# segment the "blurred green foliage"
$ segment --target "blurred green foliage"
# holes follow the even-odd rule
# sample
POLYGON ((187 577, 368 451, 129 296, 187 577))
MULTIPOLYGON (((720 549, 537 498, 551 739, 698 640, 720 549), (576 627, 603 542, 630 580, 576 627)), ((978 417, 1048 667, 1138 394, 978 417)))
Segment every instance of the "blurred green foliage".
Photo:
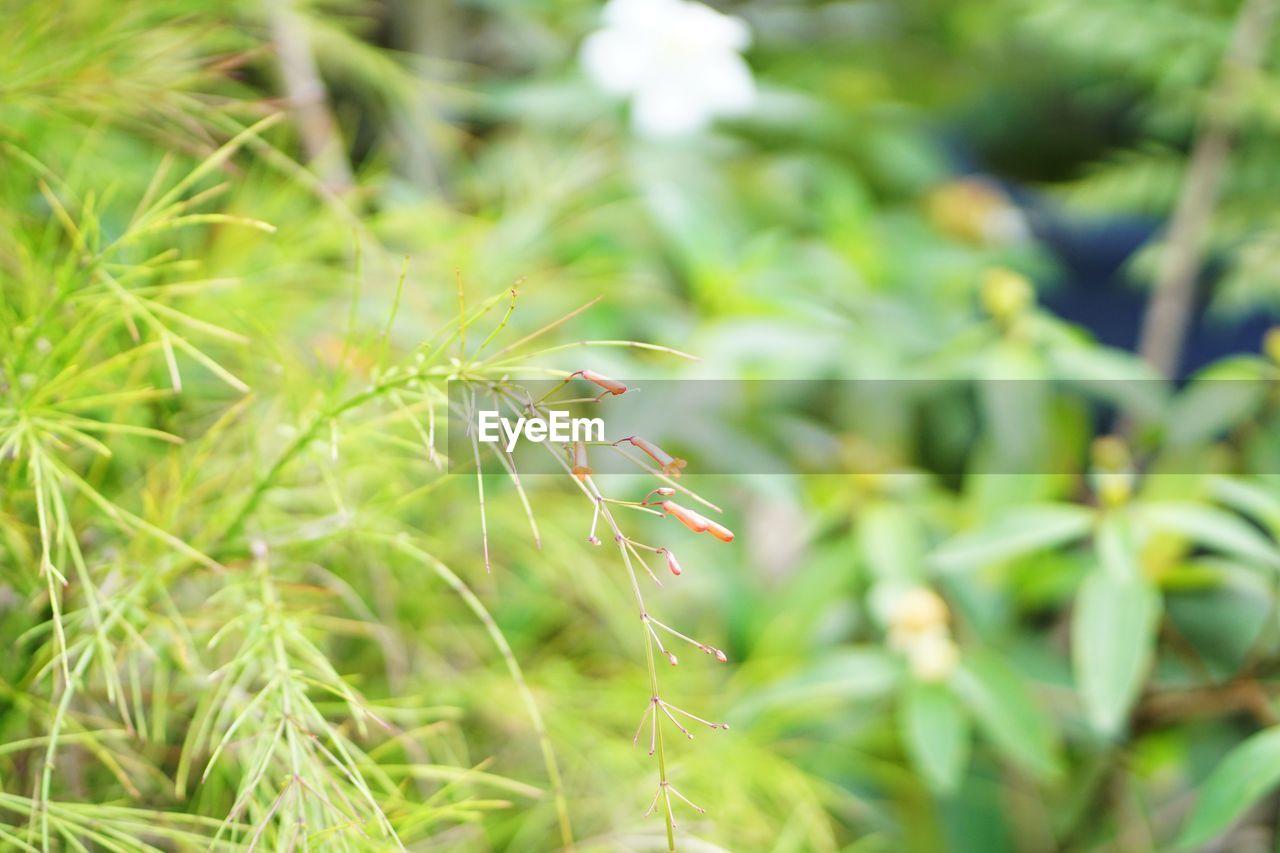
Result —
MULTIPOLYGON (((661 675, 681 704, 733 728, 668 745, 671 777, 707 814, 678 811, 676 840, 688 850, 1058 849, 1275 846, 1280 575, 1276 344, 1212 364, 1181 388, 1041 307, 1029 283, 1055 277, 1055 254, 1017 227, 1019 209, 975 167, 1014 181, 1063 215, 1167 217, 1182 188, 1188 151, 1210 111, 1229 120, 1235 140, 1208 237, 1228 307, 1257 310, 1275 300, 1275 70, 1271 57, 1213 98, 1239 4, 1207 0, 932 0, 732 4, 752 27, 757 109, 688 140, 644 140, 579 70, 575 51, 602 14, 597 2, 137 2, 6 0, 0 69, 0 583, 0 845, 17 849, 374 848, 539 850, 562 846, 565 816, 581 849, 664 849, 663 819, 642 814, 655 785, 653 762, 629 738, 649 696, 630 588, 617 556, 584 543, 592 512, 569 478, 485 478, 485 546, 474 477, 443 473, 423 426, 445 406, 440 381, 581 370, 644 378, 914 378, 1043 380, 1053 392, 918 400, 902 406, 799 417, 787 425, 725 424, 726 444, 758 449, 781 437, 859 470, 856 475, 684 478, 726 511, 735 545, 681 540, 682 577, 647 595, 666 623, 727 651, 726 667, 693 658, 661 675), (292 48, 312 58, 322 89, 300 100, 275 59, 292 48), (311 157, 306 104, 331 111, 338 161, 311 157), (644 341, 697 353, 696 365, 637 348, 537 349, 582 340, 644 341), (1087 400, 1126 408, 1133 440, 1100 439, 1087 400), (982 474, 982 461, 1016 446, 1046 474, 982 474), (599 296, 602 300, 526 344, 523 339, 599 296)), ((1155 236, 1134 263, 1141 278, 1161 248, 1155 236)))

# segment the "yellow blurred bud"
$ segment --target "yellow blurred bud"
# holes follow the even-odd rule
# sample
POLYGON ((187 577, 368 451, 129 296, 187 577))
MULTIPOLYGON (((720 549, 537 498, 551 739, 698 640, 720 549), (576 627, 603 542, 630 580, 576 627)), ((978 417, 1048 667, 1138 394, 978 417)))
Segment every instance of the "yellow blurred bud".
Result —
POLYGON ((981 301, 984 308, 991 316, 1002 323, 1007 323, 1021 315, 1034 301, 1035 296, 1033 287, 1026 277, 1006 268, 993 268, 984 273, 981 289, 981 301))
POLYGON ((1106 471, 1118 471, 1130 469, 1132 463, 1132 459, 1128 448, 1124 440, 1116 436, 1103 436, 1094 440, 1091 446, 1091 455, 1093 466, 1098 469, 1106 471))
POLYGON ((843 468, 852 472, 853 481, 858 488, 868 493, 879 493, 893 480, 885 475, 901 469, 901 460, 896 458, 886 450, 882 443, 874 442, 866 437, 855 433, 840 437, 839 454, 839 461, 843 468))
POLYGON ((1264 337, 1263 344, 1263 352, 1273 363, 1280 364, 1280 326, 1276 326, 1268 330, 1264 337))
POLYGON ((1094 489, 1102 506, 1111 507, 1126 503, 1132 495, 1135 482, 1132 458, 1127 444, 1118 436, 1103 436, 1096 439, 1091 446, 1091 454, 1093 470, 1092 475, 1094 489))
POLYGON ((1029 230, 1021 212, 996 184, 976 178, 964 178, 945 183, 932 191, 925 200, 926 214, 935 228, 952 238, 976 245, 1001 245, 1026 240, 1029 230))
POLYGON ((1095 473, 1094 478, 1095 491, 1101 505, 1107 507, 1114 507, 1126 503, 1132 495, 1134 482, 1134 475, 1130 472, 1103 472, 1095 473))

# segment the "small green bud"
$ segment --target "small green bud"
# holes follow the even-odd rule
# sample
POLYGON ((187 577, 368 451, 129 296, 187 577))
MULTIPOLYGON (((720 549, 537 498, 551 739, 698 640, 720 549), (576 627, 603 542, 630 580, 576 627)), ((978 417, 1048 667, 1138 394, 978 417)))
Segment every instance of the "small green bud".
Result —
POLYGON ((1118 471, 1127 469, 1131 467, 1132 461, 1128 447, 1122 439, 1116 436, 1103 436, 1094 440, 1091 446, 1091 455, 1093 464, 1096 468, 1108 471, 1118 471))
POLYGON ((1263 352, 1273 363, 1280 364, 1280 326, 1276 326, 1268 330, 1263 339, 1263 352))
POLYGON ((994 318, 1002 323, 1008 323, 1023 313, 1035 300, 1034 288, 1025 276, 1008 269, 998 267, 987 270, 982 279, 981 299, 984 309, 994 318))
POLYGON ((1109 507, 1118 506, 1127 502, 1132 494, 1135 483, 1131 454, 1125 442, 1117 436, 1104 436, 1096 439, 1091 446, 1091 454, 1093 467, 1092 478, 1095 492, 1103 506, 1109 507))

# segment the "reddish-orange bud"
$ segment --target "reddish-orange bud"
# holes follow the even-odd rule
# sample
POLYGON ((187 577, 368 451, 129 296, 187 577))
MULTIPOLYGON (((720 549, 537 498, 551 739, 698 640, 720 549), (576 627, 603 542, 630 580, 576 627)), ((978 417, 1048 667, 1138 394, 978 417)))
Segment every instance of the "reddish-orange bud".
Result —
POLYGON ((708 519, 696 512, 670 500, 664 500, 660 504, 663 510, 677 519, 693 532, 700 533, 708 530, 712 522, 708 519))
POLYGON ((631 436, 621 440, 628 442, 649 456, 658 464, 665 475, 673 477, 678 477, 681 471, 688 463, 683 459, 671 456, 656 445, 638 436, 631 436))
POLYGON ((682 574, 682 569, 674 554, 669 549, 664 549, 663 551, 669 569, 673 575, 678 576, 682 574))
POLYGON ((733 541, 735 537, 733 532, 724 526, 714 521, 708 520, 708 530, 713 536, 721 541, 728 543, 733 541))
POLYGON ((664 497, 669 497, 674 495, 676 490, 672 488, 656 488, 647 493, 641 503, 645 506, 652 505, 650 499, 654 494, 664 497))
POLYGON ((665 511, 679 520, 688 528, 696 533, 709 532, 716 538, 724 542, 732 542, 735 537, 733 532, 726 527, 705 517, 698 513, 671 500, 663 500, 659 505, 665 511))
POLYGON ((577 374, 587 381, 597 385, 602 388, 608 393, 616 396, 623 394, 628 390, 627 386, 593 371, 589 370, 580 370, 577 374))
POLYGON ((727 663, 727 655, 723 651, 719 649, 714 649, 714 655, 718 662, 723 663, 727 663))
POLYGON ((581 480, 592 473, 587 454, 586 444, 580 440, 574 443, 572 450, 572 474, 581 480))
POLYGON ((672 653, 668 651, 666 655, 669 661, 672 666, 678 666, 678 660, 677 656, 672 653))

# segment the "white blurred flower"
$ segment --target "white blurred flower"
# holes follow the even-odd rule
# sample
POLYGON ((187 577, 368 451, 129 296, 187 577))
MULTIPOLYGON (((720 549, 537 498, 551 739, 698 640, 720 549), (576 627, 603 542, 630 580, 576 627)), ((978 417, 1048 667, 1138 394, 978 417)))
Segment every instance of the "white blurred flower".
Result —
POLYGON ((949 617, 949 611, 944 601, 928 587, 899 580, 883 580, 875 584, 870 591, 869 603, 872 612, 882 626, 891 632, 908 633, 918 633, 927 631, 937 626, 945 627, 949 617))
POLYGON ((906 650, 910 669, 914 677, 923 682, 938 682, 947 679, 955 669, 959 662, 960 655, 958 647, 945 631, 932 631, 918 636, 906 650))
POLYGON ((704 130, 715 117, 742 114, 754 105, 756 92, 750 69, 739 53, 750 43, 750 31, 742 19, 725 15, 693 0, 609 0, 603 11, 604 27, 588 37, 582 46, 581 61, 588 75, 605 91, 632 98, 632 121, 640 133, 656 137, 682 136, 704 130))
POLYGON ((945 626, 948 618, 948 607, 937 594, 927 587, 917 586, 906 590, 894 600, 890 606, 890 624, 894 630, 910 633, 926 632, 937 626, 945 626))

